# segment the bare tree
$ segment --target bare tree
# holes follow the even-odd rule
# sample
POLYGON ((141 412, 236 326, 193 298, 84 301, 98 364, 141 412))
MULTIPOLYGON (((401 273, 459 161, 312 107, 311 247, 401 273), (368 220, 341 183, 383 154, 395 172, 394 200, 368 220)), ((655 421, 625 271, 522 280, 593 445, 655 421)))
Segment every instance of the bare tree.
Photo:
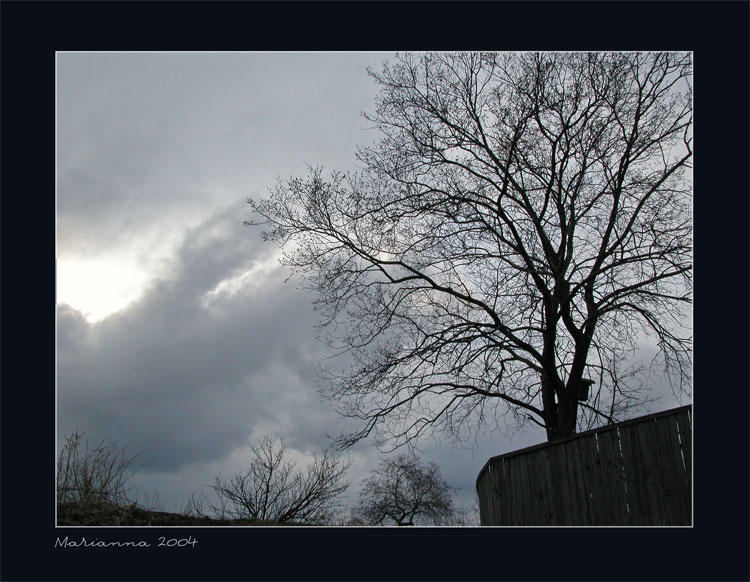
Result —
POLYGON ((343 476, 350 465, 326 451, 311 462, 304 471, 296 470, 296 464, 285 459, 285 445, 282 439, 266 435, 259 444, 251 446, 253 458, 246 473, 237 473, 227 480, 217 476, 212 487, 219 497, 221 517, 226 517, 273 521, 279 523, 326 524, 339 504, 339 497, 350 484, 343 481, 343 476))
POLYGON ((330 375, 330 396, 343 414, 361 420, 360 428, 338 440, 345 447, 373 433, 399 446, 433 427, 459 435, 511 414, 520 425, 530 420, 544 427, 549 440, 564 438, 582 429, 618 419, 649 396, 629 366, 645 337, 658 347, 658 363, 677 392, 689 390, 692 344, 688 320, 692 290, 692 223, 691 208, 692 108, 690 55, 677 53, 462 54, 403 54, 371 75, 381 87, 374 114, 366 116, 382 134, 379 142, 358 151, 362 172, 326 176, 315 167, 307 177, 279 183, 268 200, 248 200, 257 217, 247 224, 265 226, 264 237, 284 247, 284 262, 302 274, 306 286, 315 290, 328 343, 350 353, 354 364, 348 372, 330 375))
POLYGON ((122 505, 133 502, 130 494, 132 490, 127 487, 127 482, 133 474, 131 466, 138 456, 127 454, 127 446, 122 446, 112 439, 106 439, 94 446, 90 445, 84 432, 75 432, 67 438, 58 456, 57 469, 57 503, 76 503, 82 505, 101 504, 122 505))
POLYGON ((416 457, 403 454, 395 458, 384 460, 371 472, 371 476, 365 480, 361 491, 359 504, 353 512, 353 522, 359 520, 366 525, 380 525, 395 524, 399 526, 408 526, 417 524, 448 525, 455 516, 455 510, 451 496, 451 487, 442 478, 438 466, 433 463, 424 466, 416 457))

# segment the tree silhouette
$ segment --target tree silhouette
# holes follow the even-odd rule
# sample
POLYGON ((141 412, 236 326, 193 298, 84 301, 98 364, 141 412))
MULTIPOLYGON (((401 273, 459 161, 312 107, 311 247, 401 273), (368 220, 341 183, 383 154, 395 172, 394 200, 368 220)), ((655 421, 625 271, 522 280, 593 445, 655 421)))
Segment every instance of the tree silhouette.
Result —
POLYGON ((358 505, 353 512, 355 517, 367 525, 395 524, 399 526, 409 526, 415 523, 437 525, 445 524, 451 519, 455 512, 451 496, 451 488, 442 478, 438 466, 433 463, 425 466, 415 457, 402 454, 395 458, 383 460, 364 482, 358 505))
POLYGON ((692 288, 691 160, 692 152, 691 56, 678 53, 462 53, 458 54, 402 54, 371 75, 381 87, 374 113, 366 117, 380 131, 380 141, 357 152, 364 169, 350 175, 311 168, 308 176, 278 183, 267 200, 248 200, 256 216, 247 224, 264 226, 264 237, 284 247, 284 262, 302 274, 306 286, 316 291, 325 341, 351 354, 352 369, 329 376, 329 395, 342 414, 361 420, 358 428, 337 441, 344 447, 372 434, 397 446, 435 427, 459 436, 510 414, 520 425, 530 420, 544 427, 550 441, 620 417, 649 397, 629 364, 645 337, 658 348, 657 359, 676 392, 689 389, 692 342, 688 321, 692 288))

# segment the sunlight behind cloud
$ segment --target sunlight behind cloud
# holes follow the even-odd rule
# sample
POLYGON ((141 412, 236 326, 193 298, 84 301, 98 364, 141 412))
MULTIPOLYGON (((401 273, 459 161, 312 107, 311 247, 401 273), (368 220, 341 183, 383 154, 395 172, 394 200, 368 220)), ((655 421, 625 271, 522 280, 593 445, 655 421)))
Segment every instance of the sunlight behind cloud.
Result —
POLYGON ((57 259, 57 304, 65 303, 82 312, 89 322, 94 323, 120 310, 139 298, 149 278, 147 271, 133 264, 117 260, 97 259, 57 259))

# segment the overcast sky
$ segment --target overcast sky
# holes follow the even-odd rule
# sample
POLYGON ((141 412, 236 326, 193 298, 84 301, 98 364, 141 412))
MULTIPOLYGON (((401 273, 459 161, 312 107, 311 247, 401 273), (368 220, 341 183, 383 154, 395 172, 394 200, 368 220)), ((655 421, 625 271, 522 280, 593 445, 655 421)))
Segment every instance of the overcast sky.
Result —
MULTIPOLYGON (((278 249, 261 241, 259 232, 242 225, 250 216, 246 197, 263 197, 276 179, 305 174, 307 164, 342 170, 355 169, 354 149, 375 137, 359 112, 372 110, 376 87, 365 69, 379 66, 390 54, 188 53, 173 54, 57 53, 57 438, 85 429, 91 441, 112 436, 140 454, 133 483, 144 496, 157 493, 164 509, 174 509, 220 474, 228 475, 248 466, 247 444, 270 432, 285 437, 293 457, 302 461, 329 444, 326 434, 337 434, 346 426, 320 394, 315 371, 326 351, 316 340, 311 295, 300 290, 278 261, 278 249)), ((459 489, 460 504, 469 505, 477 474, 489 457, 546 440, 542 430, 531 428, 511 438, 497 433, 481 435, 474 447, 453 446, 449 441, 424 441, 423 460, 437 462, 447 480, 459 489)), ((350 500, 356 497, 361 479, 385 456, 366 441, 350 449, 350 500)), ((681 405, 666 388, 653 411, 681 405)))

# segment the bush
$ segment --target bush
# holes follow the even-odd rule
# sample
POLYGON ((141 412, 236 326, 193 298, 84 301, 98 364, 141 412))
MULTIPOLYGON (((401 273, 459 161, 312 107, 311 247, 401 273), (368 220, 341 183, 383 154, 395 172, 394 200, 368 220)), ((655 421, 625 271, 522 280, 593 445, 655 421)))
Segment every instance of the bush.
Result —
POLYGON ((90 446, 84 432, 76 432, 67 437, 58 458, 57 469, 57 505, 74 503, 80 506, 111 505, 120 506, 131 503, 127 482, 135 472, 130 468, 138 455, 130 456, 126 453, 127 446, 122 447, 113 439, 105 439, 95 446, 90 446))
MULTIPOLYGON (((350 484, 342 480, 349 465, 326 451, 321 455, 317 455, 304 471, 296 470, 295 463, 286 460, 284 440, 266 435, 257 445, 251 445, 252 459, 247 472, 235 474, 227 480, 217 476, 212 488, 218 496, 220 505, 210 507, 218 517, 273 521, 279 524, 294 524, 317 525, 330 523, 339 504, 340 496, 350 484)), ((193 499, 191 508, 195 514, 202 514, 201 503, 193 499)))

